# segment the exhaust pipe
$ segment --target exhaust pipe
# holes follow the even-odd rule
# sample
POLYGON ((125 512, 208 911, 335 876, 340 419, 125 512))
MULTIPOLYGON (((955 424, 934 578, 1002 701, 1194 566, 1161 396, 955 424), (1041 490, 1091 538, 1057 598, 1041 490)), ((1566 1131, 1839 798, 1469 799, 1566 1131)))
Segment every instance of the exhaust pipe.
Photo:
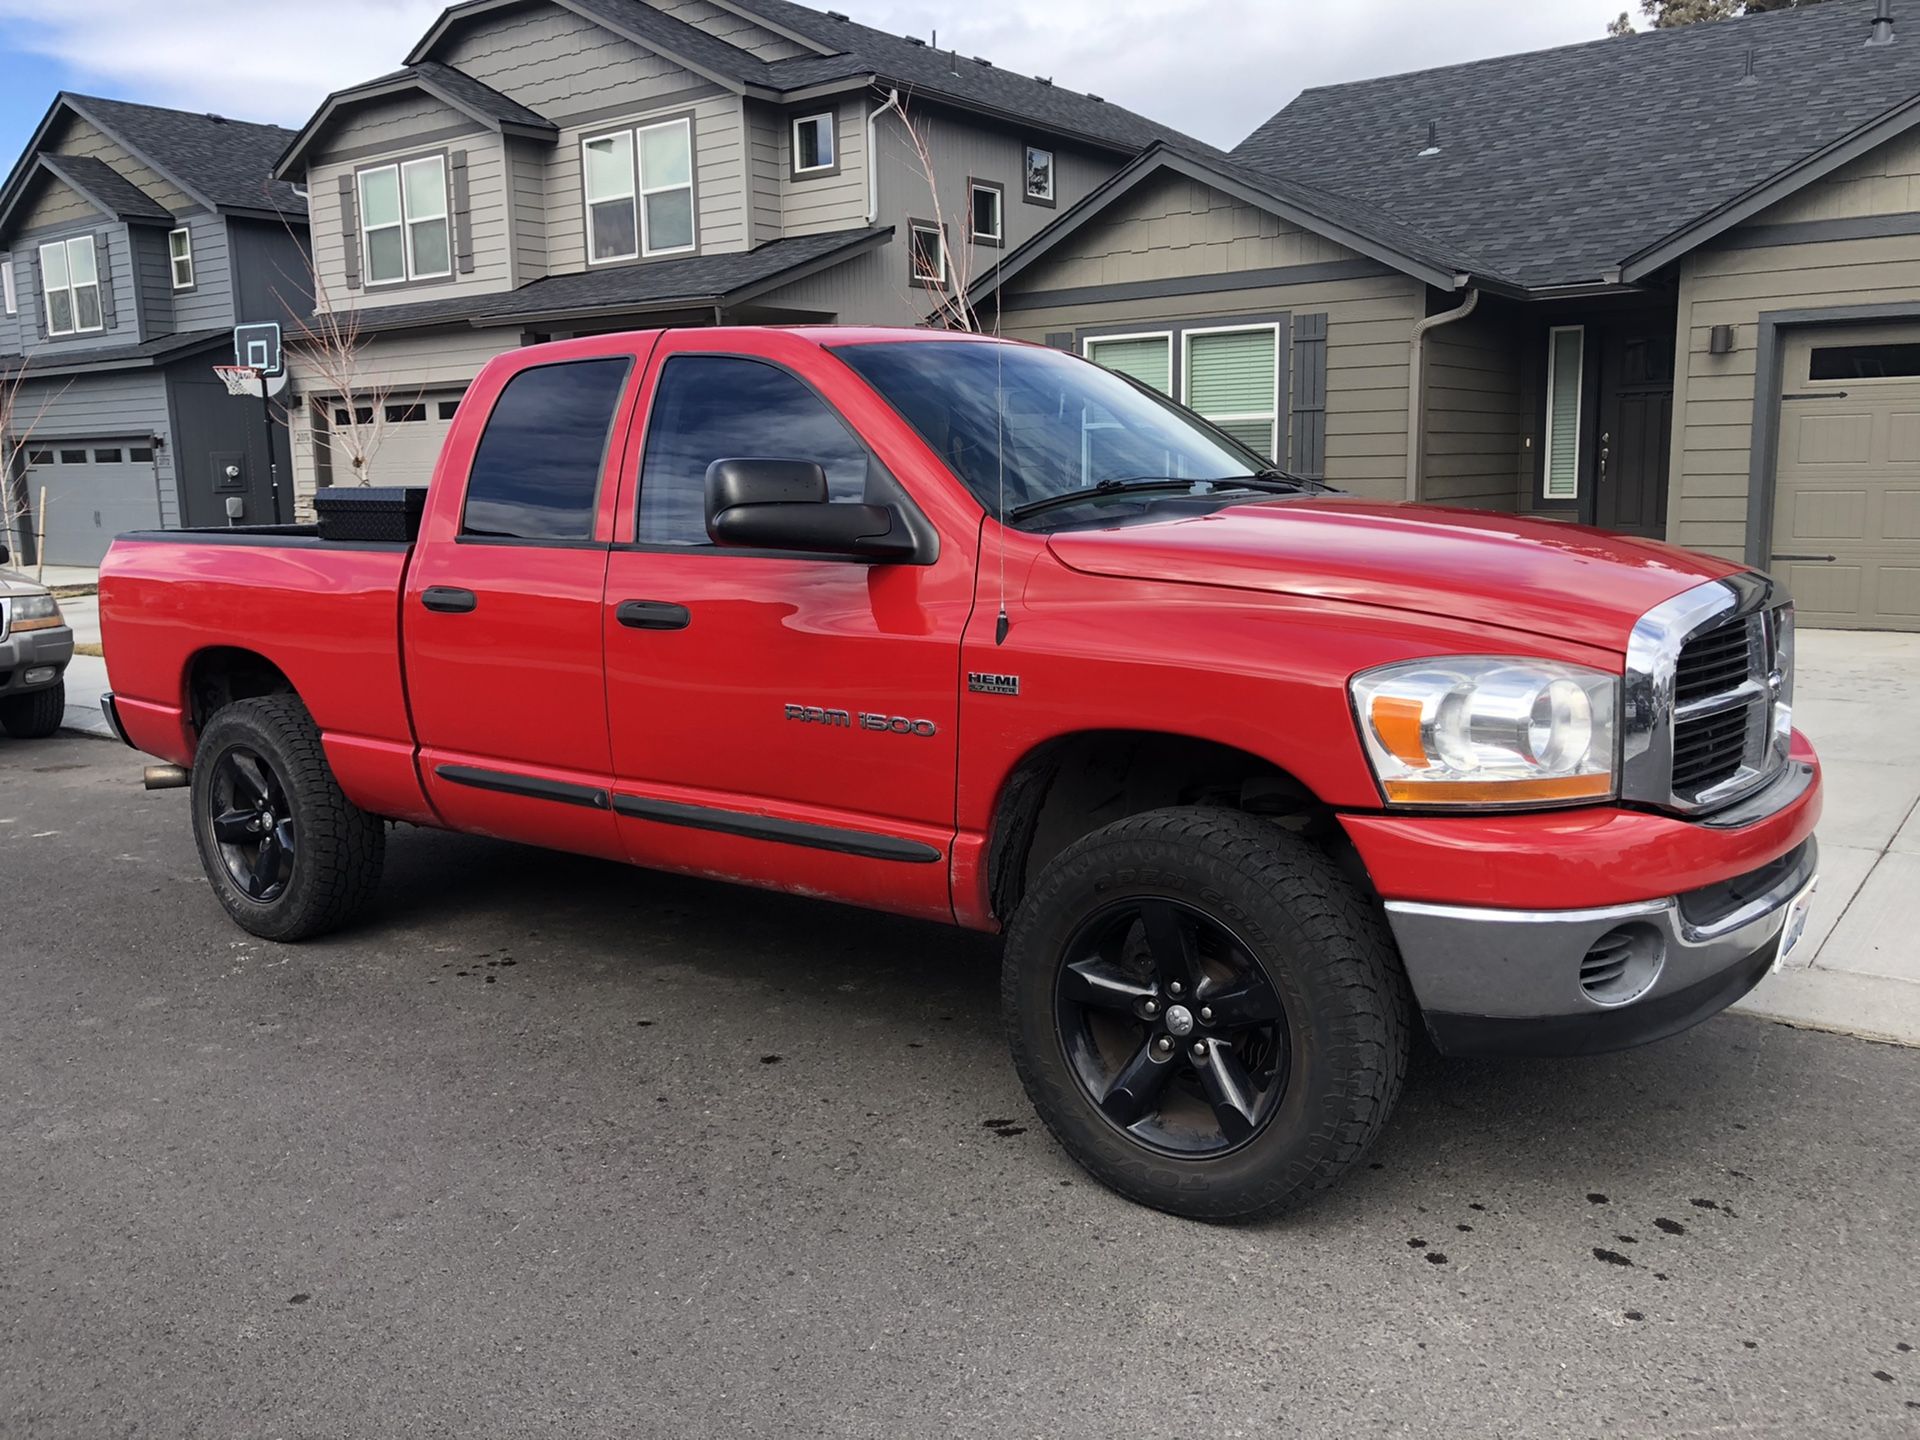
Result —
POLYGON ((190 771, 176 764, 146 766, 143 775, 144 789, 151 791, 188 787, 191 782, 190 771))

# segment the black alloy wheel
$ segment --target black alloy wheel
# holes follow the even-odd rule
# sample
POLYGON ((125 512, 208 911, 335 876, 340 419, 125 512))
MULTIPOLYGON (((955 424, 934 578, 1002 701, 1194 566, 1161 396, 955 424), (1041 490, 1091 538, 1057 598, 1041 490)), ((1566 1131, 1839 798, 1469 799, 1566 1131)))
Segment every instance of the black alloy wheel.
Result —
POLYGON ((1277 1112, 1287 1087, 1292 1041, 1284 1005, 1252 949, 1215 917, 1177 899, 1133 896, 1089 916, 1067 941, 1059 973, 1055 1014, 1068 1065, 1104 1119, 1135 1141, 1169 1155, 1196 1160, 1225 1154, 1251 1141, 1277 1112))
POLYGON ((231 880, 247 899, 269 906, 284 894, 294 870, 299 834, 284 786, 272 767, 256 750, 236 745, 219 756, 207 794, 208 822, 231 880))

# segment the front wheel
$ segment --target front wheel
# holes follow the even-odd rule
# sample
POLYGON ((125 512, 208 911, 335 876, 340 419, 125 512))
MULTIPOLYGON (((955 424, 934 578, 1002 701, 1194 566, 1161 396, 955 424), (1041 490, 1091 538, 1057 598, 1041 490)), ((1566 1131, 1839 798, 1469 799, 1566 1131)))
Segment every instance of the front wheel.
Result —
POLYGON ((317 727, 299 699, 281 695, 240 700, 218 711, 206 727, 196 751, 191 790, 194 831, 205 873, 227 913, 248 932, 277 941, 296 941, 320 935, 343 924, 373 895, 384 862, 384 822, 359 810, 342 793, 326 759, 317 727))
POLYGON ((1263 820, 1233 811, 1183 807, 1134 816, 1082 838, 1048 865, 1008 927, 1002 995, 1016 1066, 1041 1117, 1066 1149, 1101 1182, 1142 1204, 1205 1221, 1261 1219, 1334 1182, 1361 1156, 1385 1123, 1402 1083, 1409 1050, 1408 999, 1398 960, 1378 914, 1331 860, 1305 841, 1263 820))
POLYGON ((56 732, 64 716, 65 702, 64 679, 49 688, 0 700, 0 728, 13 738, 26 739, 46 738, 56 732))

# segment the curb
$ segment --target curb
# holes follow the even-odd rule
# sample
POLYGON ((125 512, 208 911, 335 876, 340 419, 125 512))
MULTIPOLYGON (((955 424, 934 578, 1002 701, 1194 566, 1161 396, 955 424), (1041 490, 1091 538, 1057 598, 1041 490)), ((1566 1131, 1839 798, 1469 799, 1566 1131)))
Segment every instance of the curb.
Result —
POLYGON ((1814 967, 1771 974, 1751 993, 1733 1006, 1730 1011, 1780 1023, 1848 1035, 1865 1040, 1920 1048, 1920 985, 1908 980, 1814 967))

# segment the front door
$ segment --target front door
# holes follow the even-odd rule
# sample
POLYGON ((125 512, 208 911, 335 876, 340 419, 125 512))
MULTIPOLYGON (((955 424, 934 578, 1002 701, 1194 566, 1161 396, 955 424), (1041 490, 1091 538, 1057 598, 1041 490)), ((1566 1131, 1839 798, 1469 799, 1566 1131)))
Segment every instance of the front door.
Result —
MULTIPOLYGON (((781 337, 763 342, 773 359, 730 354, 725 332, 669 332, 656 351, 643 461, 623 494, 621 522, 633 539, 610 555, 603 622, 616 810, 632 859, 644 865, 733 879, 936 918, 951 918, 947 867, 954 831, 959 653, 972 596, 972 547, 947 543, 929 565, 717 548, 705 529, 704 478, 714 459, 746 457, 798 459, 822 465, 833 499, 914 505, 900 478, 902 467, 862 440, 868 417, 842 414, 821 395, 824 385, 851 383, 840 363, 808 342, 781 337)), ((881 428, 902 428, 874 399, 861 400, 881 428)))
POLYGON ((1672 422, 1674 337, 1671 321, 1651 325, 1611 327, 1601 338, 1599 423, 1594 461, 1594 523, 1605 530, 1663 539, 1666 533, 1669 448, 1672 422))
POLYGON ((470 472, 463 507, 436 509, 414 553, 401 612, 408 692, 426 789, 436 811, 451 828, 616 858, 625 854, 611 816, 608 789, 611 772, 602 669, 601 612, 610 537, 612 484, 601 480, 618 473, 636 361, 627 354, 534 366, 511 375, 497 393, 476 396, 491 412, 468 466, 460 453, 446 456, 442 483, 457 484, 461 468, 470 472))

